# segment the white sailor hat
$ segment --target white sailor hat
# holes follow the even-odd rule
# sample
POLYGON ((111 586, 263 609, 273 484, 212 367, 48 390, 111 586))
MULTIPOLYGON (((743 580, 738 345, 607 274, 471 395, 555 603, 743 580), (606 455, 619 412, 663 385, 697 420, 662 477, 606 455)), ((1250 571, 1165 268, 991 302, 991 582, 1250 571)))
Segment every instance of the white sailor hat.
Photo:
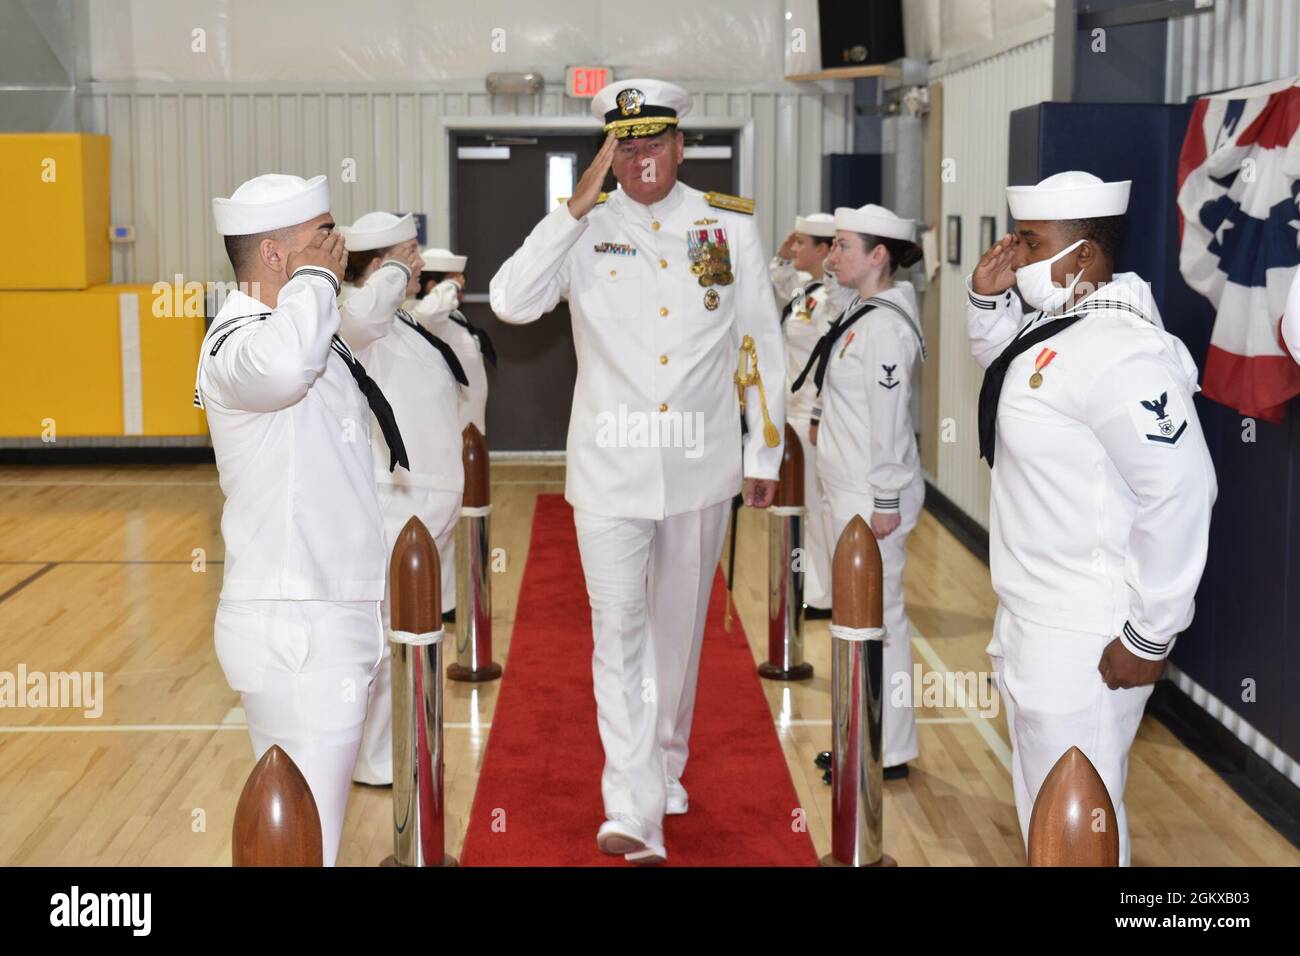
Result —
POLYGON ((1049 176, 1034 186, 1012 186, 1005 188, 1011 216, 1018 221, 1086 219, 1122 215, 1126 212, 1132 180, 1105 182, 1095 175, 1081 171, 1066 171, 1049 176))
POLYGON ((656 136, 688 114, 693 106, 693 99, 684 89, 672 83, 648 78, 613 81, 601 89, 592 100, 590 108, 593 115, 603 120, 605 133, 613 132, 618 139, 656 136))
POLYGON ((417 233, 413 215, 408 213, 400 217, 387 212, 376 211, 361 216, 350 226, 339 229, 344 235, 347 252, 357 252, 378 249, 385 249, 416 238, 417 233))
POLYGON ((817 212, 806 216, 797 216, 795 222, 795 232, 818 237, 833 237, 836 230, 833 216, 826 213, 817 212))
POLYGON ((427 248, 421 252, 423 263, 423 271, 455 273, 463 272, 468 258, 463 255, 457 255, 446 249, 438 248, 427 248))
POLYGON ((308 180, 287 174, 263 174, 247 181, 237 188, 229 199, 218 197, 212 199, 213 220, 219 235, 254 235, 301 224, 329 211, 330 204, 327 180, 323 174, 308 180))
POLYGON ((900 218, 887 208, 872 203, 856 209, 845 207, 837 208, 834 215, 834 224, 836 229, 850 231, 882 238, 890 238, 914 242, 915 230, 915 220, 900 218))

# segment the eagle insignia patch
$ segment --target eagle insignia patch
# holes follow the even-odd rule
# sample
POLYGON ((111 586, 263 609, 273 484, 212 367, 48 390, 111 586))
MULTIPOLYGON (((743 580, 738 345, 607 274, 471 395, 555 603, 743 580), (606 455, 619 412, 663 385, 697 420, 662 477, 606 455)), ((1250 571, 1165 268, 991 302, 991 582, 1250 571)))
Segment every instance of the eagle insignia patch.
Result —
POLYGON ((1130 416, 1141 440, 1156 445, 1177 446, 1188 426, 1187 414, 1179 394, 1164 387, 1158 394, 1148 398, 1140 398, 1129 407, 1130 416))

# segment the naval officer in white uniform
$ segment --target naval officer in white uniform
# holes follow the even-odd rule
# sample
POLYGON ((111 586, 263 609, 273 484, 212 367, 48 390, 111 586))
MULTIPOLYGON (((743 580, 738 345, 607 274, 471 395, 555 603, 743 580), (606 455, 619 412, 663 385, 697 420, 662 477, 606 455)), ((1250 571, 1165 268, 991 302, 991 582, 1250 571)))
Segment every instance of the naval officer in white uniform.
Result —
MULTIPOLYGON (((388 471, 383 434, 376 428, 373 437, 376 448, 375 480, 384 521, 386 550, 390 555, 400 532, 412 516, 419 518, 436 542, 441 566, 443 610, 455 608, 454 534, 461 505, 464 481, 462 458, 462 386, 468 382, 451 347, 416 322, 399 304, 418 289, 421 265, 413 216, 376 211, 364 215, 343 231, 349 255, 349 276, 340 293, 341 335, 389 399, 403 432, 410 463, 407 469, 388 471)), ((392 784, 392 718, 391 671, 387 646, 372 689, 366 727, 353 779, 373 785, 392 784)), ((390 592, 386 592, 382 610, 385 626, 390 626, 390 592)))
POLYGON ((915 240, 915 223, 873 203, 858 209, 843 207, 835 212, 836 238, 828 262, 843 287, 853 290, 854 296, 816 347, 793 386, 802 393, 816 392, 818 402, 812 414, 818 473, 826 493, 833 543, 856 514, 868 522, 881 552, 885 636, 883 653, 885 709, 882 718, 884 776, 890 780, 908 775, 907 762, 918 757, 910 629, 902 589, 908 537, 920 517, 925 491, 910 408, 914 368, 925 355, 916 294, 910 282, 895 279, 896 269, 913 265, 922 254, 915 240))
POLYGON ((486 407, 488 395, 487 364, 496 367, 497 360, 494 346, 486 331, 472 324, 459 309, 465 281, 464 272, 468 257, 440 248, 428 248, 421 252, 423 270, 420 275, 421 288, 408 310, 422 326, 451 345, 464 368, 469 384, 462 390, 463 418, 486 436, 486 407))
POLYGON ((816 452, 810 437, 816 398, 814 389, 793 390, 793 383, 807 363, 817 342, 829 331, 830 325, 853 297, 853 289, 845 289, 825 267, 835 235, 834 216, 819 212, 796 217, 794 229, 768 267, 773 287, 778 293, 786 352, 787 381, 786 416, 802 443, 805 493, 804 598, 810 617, 828 616, 832 602, 831 569, 834 542, 829 513, 824 504, 824 490, 818 476, 816 452))
POLYGON ((371 683, 386 647, 378 607, 384 592, 386 557, 382 519, 374 482, 370 430, 372 412, 381 422, 390 450, 384 465, 405 464, 405 450, 391 410, 381 392, 336 333, 341 322, 335 301, 346 260, 342 237, 334 233, 326 179, 267 174, 241 185, 229 199, 213 199, 214 222, 224 241, 241 290, 230 293, 204 338, 196 374, 195 405, 205 408, 225 502, 221 524, 226 551, 223 585, 215 623, 216 652, 231 688, 240 692, 257 758, 278 743, 306 777, 320 815, 325 865, 336 859, 371 683))
POLYGON ((1129 752, 1149 696, 1177 636, 1193 619, 1194 597, 1206 561, 1211 510, 1218 486, 1191 396, 1198 390, 1196 365, 1181 341, 1165 332, 1146 282, 1134 273, 1113 273, 1131 182, 1105 182, 1083 171, 1054 174, 1035 186, 1008 187, 1006 196, 1017 227, 987 251, 969 279, 968 330, 974 355, 987 370, 980 398, 980 450, 991 467, 990 568, 999 606, 988 651, 999 678, 1013 751, 1012 786, 1025 840, 1034 800, 1049 770, 1071 746, 1078 746, 1096 767, 1116 808, 1122 866, 1131 859, 1123 796, 1129 752))
POLYGON ((654 79, 614 81, 594 98, 591 109, 604 123, 608 138, 569 199, 544 218, 489 284, 493 311, 505 322, 535 321, 565 297, 571 307, 578 368, 567 442, 566 498, 573 506, 594 631, 593 673, 599 728, 606 759, 601 783, 607 819, 596 834, 599 848, 641 863, 665 860, 663 815, 689 809, 681 779, 686 763, 704 621, 732 498, 742 485, 746 503, 763 508, 771 503, 781 462, 785 372, 780 327, 749 200, 699 192, 676 180, 685 145, 676 125, 693 103, 684 89, 654 79), (748 434, 743 450, 737 420, 737 377, 749 383, 755 368, 768 387, 743 387, 748 434), (600 188, 611 166, 620 188, 603 201, 600 188))

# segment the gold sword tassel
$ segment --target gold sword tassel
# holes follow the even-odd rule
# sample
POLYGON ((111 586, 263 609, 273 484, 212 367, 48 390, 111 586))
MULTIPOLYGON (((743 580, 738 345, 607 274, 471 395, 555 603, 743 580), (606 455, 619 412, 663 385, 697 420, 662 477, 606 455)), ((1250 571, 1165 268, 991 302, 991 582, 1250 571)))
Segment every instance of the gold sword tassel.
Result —
POLYGON ((764 423, 764 439, 767 446, 775 448, 780 444, 780 434, 770 418, 766 402, 765 391, 759 370, 759 362, 754 341, 750 335, 745 335, 741 343, 738 369, 734 380, 737 386, 740 410, 743 415, 746 405, 746 392, 748 387, 757 385, 759 393, 761 410, 764 423))

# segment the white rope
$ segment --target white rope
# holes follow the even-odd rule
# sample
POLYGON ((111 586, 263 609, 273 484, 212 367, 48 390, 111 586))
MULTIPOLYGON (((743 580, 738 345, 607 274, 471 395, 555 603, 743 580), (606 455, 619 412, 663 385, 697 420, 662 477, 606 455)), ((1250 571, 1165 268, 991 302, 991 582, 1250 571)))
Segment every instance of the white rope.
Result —
POLYGON ((884 627, 864 628, 854 628, 830 623, 829 628, 832 637, 855 642, 878 640, 883 641, 886 633, 884 627))
POLYGON ((493 506, 489 505, 478 507, 462 507, 460 513, 461 517, 487 517, 491 512, 493 506))
POLYGON ((806 510, 804 506, 783 506, 771 505, 767 510, 772 514, 780 517, 793 516, 803 516, 806 510))
POLYGON ((441 628, 435 631, 420 633, 409 632, 390 628, 388 632, 388 639, 394 643, 409 645, 422 646, 441 643, 445 630, 441 628))

